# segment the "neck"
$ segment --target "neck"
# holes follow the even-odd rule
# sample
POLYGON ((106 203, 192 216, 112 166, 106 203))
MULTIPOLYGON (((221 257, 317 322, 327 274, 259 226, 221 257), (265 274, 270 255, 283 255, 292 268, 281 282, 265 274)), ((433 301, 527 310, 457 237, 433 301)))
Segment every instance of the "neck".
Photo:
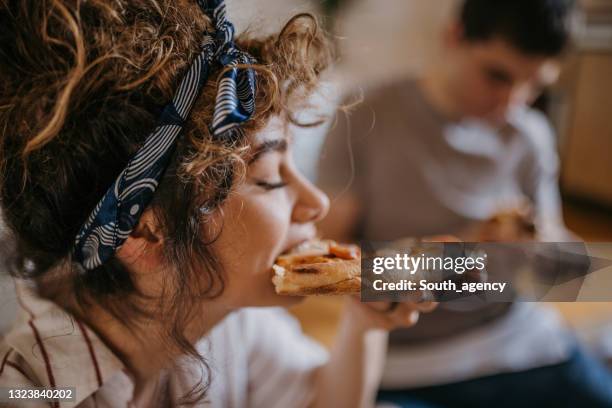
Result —
POLYGON ((133 324, 127 327, 119 320, 100 307, 95 306, 88 309, 86 314, 79 317, 88 324, 114 353, 121 359, 136 382, 136 388, 155 377, 174 357, 174 352, 166 349, 162 343, 163 328, 158 320, 152 319, 145 322, 133 324))
MULTIPOLYGON (((188 353, 178 340, 182 340, 194 345, 232 311, 226 305, 222 295, 195 305, 191 317, 181 329, 184 338, 177 339, 172 335, 175 321, 172 307, 160 311, 160 300, 157 296, 162 296, 163 292, 151 290, 144 283, 148 282, 150 286, 163 287, 161 282, 154 283, 163 273, 154 274, 150 273, 145 277, 135 274, 135 285, 140 293, 149 294, 143 298, 133 295, 111 300, 116 313, 110 313, 109 308, 92 297, 87 298, 85 302, 79 302, 75 295, 76 289, 69 283, 73 281, 69 269, 61 266, 39 278, 37 286, 39 295, 52 301, 89 326, 115 355, 123 362, 135 383, 135 393, 147 389, 151 382, 157 382, 164 369, 172 366, 177 358, 188 353), (127 319, 121 319, 124 315, 127 319)), ((179 315, 184 315, 186 309, 177 305, 179 315)), ((172 301, 171 297, 161 303, 166 304, 172 301)))
MULTIPOLYGON (((185 354, 185 350, 174 344, 172 336, 168 342, 172 321, 167 321, 159 317, 139 317, 137 312, 131 314, 137 316, 132 320, 125 323, 96 302, 92 300, 86 308, 81 307, 74 296, 70 285, 38 285, 45 288, 40 295, 53 301, 89 326, 115 355, 124 363, 135 383, 136 392, 157 379, 164 369, 171 366, 178 357, 185 354)), ((211 329, 228 315, 231 311, 226 308, 220 307, 217 301, 212 300, 197 307, 206 311, 206 313, 194 313, 197 317, 187 323, 184 332, 185 338, 190 344, 194 344, 208 333, 211 329)), ((141 303, 137 306, 146 311, 155 311, 158 305, 155 300, 149 301, 149 305, 141 303)), ((118 308, 120 315, 129 315, 130 311, 124 311, 118 308)), ((150 312, 152 316, 159 316, 159 312, 150 312)))
MULTIPOLYGON (((153 318, 140 321, 127 328, 125 324, 99 307, 89 312, 84 320, 119 357, 124 363, 133 376, 136 383, 136 389, 149 382, 157 379, 162 371, 172 365, 178 357, 184 355, 186 351, 168 340, 171 322, 165 322, 160 318, 153 318)), ((198 317, 185 327, 185 339, 193 346, 229 313, 220 311, 215 314, 213 305, 207 305, 205 317, 198 313, 198 317)))

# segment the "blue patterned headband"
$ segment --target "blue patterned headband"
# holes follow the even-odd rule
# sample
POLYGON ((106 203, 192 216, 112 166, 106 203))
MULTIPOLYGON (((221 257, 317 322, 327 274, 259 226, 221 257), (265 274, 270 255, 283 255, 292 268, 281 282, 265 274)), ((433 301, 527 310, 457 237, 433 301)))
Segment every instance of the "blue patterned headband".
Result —
POLYGON ((174 152, 176 143, 200 90, 206 81, 212 64, 217 63, 226 68, 220 80, 216 97, 213 119, 210 129, 215 139, 225 139, 231 130, 250 118, 254 111, 256 78, 253 69, 237 66, 253 64, 255 60, 246 53, 236 48, 234 41, 234 26, 226 20, 224 0, 198 0, 198 5, 214 22, 214 32, 205 31, 201 52, 194 60, 180 84, 173 99, 164 109, 155 128, 96 206, 76 236, 74 252, 77 261, 87 270, 95 269, 111 258, 122 245, 138 223, 140 216, 150 203, 174 152))

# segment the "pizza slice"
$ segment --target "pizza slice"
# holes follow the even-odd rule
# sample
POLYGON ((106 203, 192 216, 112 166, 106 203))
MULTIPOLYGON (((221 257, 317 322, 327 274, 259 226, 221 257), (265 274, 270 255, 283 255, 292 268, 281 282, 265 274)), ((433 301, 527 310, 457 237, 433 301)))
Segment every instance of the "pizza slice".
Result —
POLYGON ((274 274, 272 280, 277 293, 283 295, 303 296, 310 295, 334 295, 359 293, 361 286, 361 253, 358 246, 340 244, 330 240, 312 240, 304 243, 277 258, 276 262, 273 266, 274 274))

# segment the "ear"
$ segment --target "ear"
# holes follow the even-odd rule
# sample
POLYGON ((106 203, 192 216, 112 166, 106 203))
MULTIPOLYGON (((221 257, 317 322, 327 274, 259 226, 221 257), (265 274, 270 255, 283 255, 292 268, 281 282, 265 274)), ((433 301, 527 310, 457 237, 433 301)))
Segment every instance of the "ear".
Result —
POLYGON ((453 20, 448 24, 444 30, 443 35, 443 43, 444 47, 453 49, 460 46, 464 39, 464 29, 462 23, 456 20, 453 20))
POLYGON ((132 268, 149 270, 159 265, 161 258, 164 241, 164 238, 157 220, 152 210, 147 208, 142 214, 136 227, 128 237, 116 254, 116 255, 123 263, 132 267, 132 268))

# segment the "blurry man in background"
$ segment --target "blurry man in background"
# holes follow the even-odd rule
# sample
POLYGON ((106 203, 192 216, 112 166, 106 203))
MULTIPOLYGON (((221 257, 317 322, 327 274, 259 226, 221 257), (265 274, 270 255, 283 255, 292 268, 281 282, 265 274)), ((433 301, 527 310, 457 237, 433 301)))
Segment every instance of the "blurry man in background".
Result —
MULTIPOLYGON (((558 161, 552 128, 544 116, 528 107, 544 88, 558 79, 561 58, 568 41, 567 19, 571 8, 566 0, 466 0, 452 23, 445 29, 440 55, 419 79, 400 81, 366 92, 365 101, 347 118, 341 117, 324 144, 319 171, 319 184, 330 194, 333 208, 321 227, 330 238, 387 241, 406 237, 452 234, 471 240, 481 224, 500 211, 530 203, 538 240, 562 241, 570 237, 563 224, 558 186, 558 161)), ((393 332, 380 398, 404 406, 588 406, 612 407, 612 382, 603 367, 582 351, 554 311, 537 305, 515 302, 462 309, 459 304, 447 303, 421 321, 415 330, 393 332)))

